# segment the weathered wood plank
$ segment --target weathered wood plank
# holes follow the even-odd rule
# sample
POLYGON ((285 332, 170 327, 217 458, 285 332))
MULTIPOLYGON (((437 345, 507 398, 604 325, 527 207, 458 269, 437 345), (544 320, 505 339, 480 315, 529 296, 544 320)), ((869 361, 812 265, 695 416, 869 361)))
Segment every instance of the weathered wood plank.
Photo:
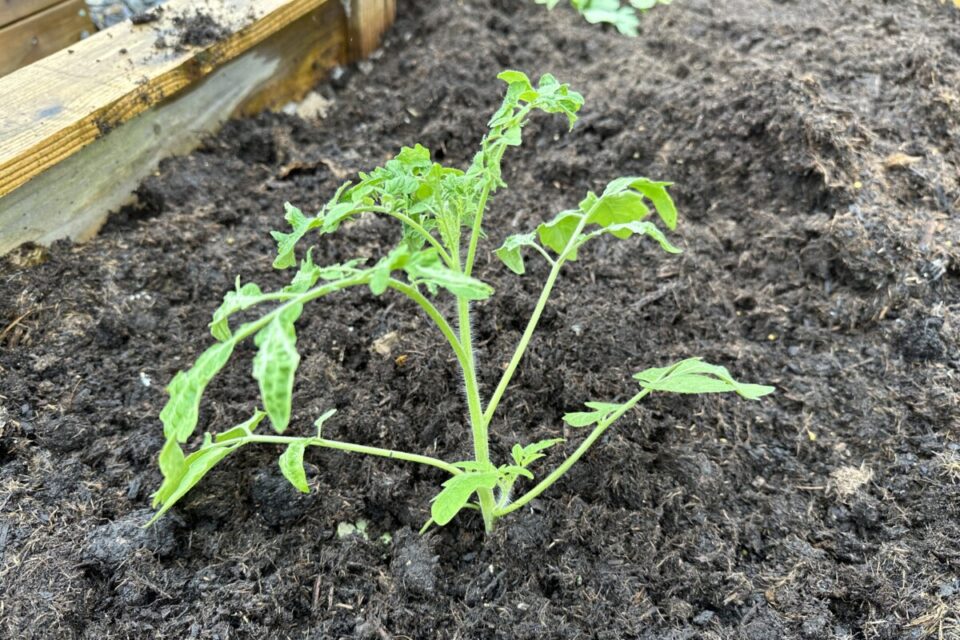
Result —
POLYGON ((58 3, 58 0, 0 0, 0 26, 5 26, 27 16, 31 15, 58 3))
POLYGON ((393 23, 396 15, 396 5, 395 0, 350 0, 350 51, 353 59, 361 59, 370 55, 379 45, 382 36, 393 23))
POLYGON ((83 0, 64 0, 59 3, 0 28, 0 77, 21 67, 45 57, 78 41, 85 35, 93 33, 95 29, 83 0))
POLYGON ((237 113, 279 106, 302 95, 323 78, 332 66, 345 61, 347 53, 347 18, 339 2, 328 2, 297 20, 252 49, 220 67, 176 97, 167 100, 133 118, 0 199, 0 255, 27 241, 47 243, 66 236, 82 241, 95 233, 108 213, 133 200, 133 192, 140 180, 154 170, 163 157, 190 151, 206 135, 216 130, 228 117, 237 113))
POLYGON ((182 32, 176 24, 197 14, 194 0, 170 0, 158 22, 137 26, 127 22, 98 33, 73 46, 0 79, 0 196, 7 194, 33 177, 69 157, 110 130, 190 86, 219 67, 310 12, 329 3, 339 4, 338 0, 212 0, 202 5, 203 14, 230 35, 208 45, 179 44, 182 32), (157 47, 158 39, 163 37, 164 47, 157 47))

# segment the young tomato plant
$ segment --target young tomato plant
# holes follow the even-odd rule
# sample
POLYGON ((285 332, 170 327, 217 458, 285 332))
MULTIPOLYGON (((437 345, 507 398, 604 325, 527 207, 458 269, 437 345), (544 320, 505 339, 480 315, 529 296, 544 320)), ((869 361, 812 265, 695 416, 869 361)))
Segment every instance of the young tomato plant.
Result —
MULTIPOLYGON (((660 4, 670 4, 673 0, 626 0, 622 5, 620 0, 570 0, 570 4, 577 11, 589 22, 593 24, 603 23, 612 25, 623 35, 634 37, 638 35, 639 20, 638 13, 644 12, 660 4)), ((559 4, 560 0, 534 0, 539 4, 545 5, 551 10, 559 4)))
POLYGON ((738 383, 725 369, 693 359, 635 374, 639 390, 625 402, 589 402, 586 410, 563 417, 571 427, 592 427, 592 431, 566 460, 523 495, 511 502, 512 489, 520 478, 534 479, 530 466, 561 438, 513 446, 510 460, 497 465, 489 454, 489 426, 534 333, 561 270, 584 245, 605 234, 622 240, 645 235, 669 253, 679 252, 648 218, 654 210, 665 227, 674 229, 678 216, 665 182, 626 176, 610 182, 601 194, 588 193, 575 209, 563 211, 530 232, 509 237, 494 252, 512 272, 523 275, 525 249, 539 254, 551 268, 522 336, 491 397, 485 403, 479 388, 470 319, 471 302, 491 297, 493 288, 473 275, 489 195, 505 185, 501 177, 501 160, 509 147, 521 145, 524 125, 534 111, 563 114, 572 128, 584 99, 548 74, 535 87, 522 72, 506 71, 498 75, 508 86, 502 105, 489 120, 489 128, 471 165, 464 171, 434 163, 425 147, 404 148, 385 165, 341 187, 317 215, 307 216, 288 203, 285 217, 291 228, 287 233, 273 232, 279 249, 273 266, 282 270, 299 265, 294 248, 307 233, 330 234, 361 213, 386 216, 399 222, 398 244, 372 265, 361 259, 318 267, 307 249, 291 282, 279 291, 264 293, 255 283, 237 284, 213 315, 210 330, 217 342, 202 353, 190 369, 179 372, 168 385, 169 400, 160 415, 167 441, 158 458, 164 481, 154 496, 155 519, 163 515, 215 465, 242 446, 255 443, 286 446, 278 462, 282 473, 298 491, 309 491, 302 461, 307 448, 320 447, 429 465, 450 474, 432 503, 430 523, 446 525, 465 507, 480 509, 486 530, 491 530, 497 519, 525 505, 557 481, 611 425, 652 392, 696 393, 733 392, 751 400, 772 392, 772 387, 738 383), (290 421, 292 388, 299 360, 295 324, 306 304, 348 288, 366 286, 377 296, 390 292, 408 297, 426 313, 449 344, 462 371, 474 454, 473 460, 448 462, 428 456, 327 438, 322 429, 333 410, 317 418, 315 435, 303 437, 284 435, 290 421), (229 359, 238 342, 251 338, 258 348, 251 371, 259 386, 261 407, 247 421, 216 435, 206 434, 200 447, 186 456, 182 447, 196 431, 200 401, 207 385, 229 359), (429 299, 442 293, 456 298, 456 320, 448 320, 429 299), (273 305, 258 318, 231 328, 231 315, 261 305, 273 305), (257 430, 266 419, 274 433, 257 430))

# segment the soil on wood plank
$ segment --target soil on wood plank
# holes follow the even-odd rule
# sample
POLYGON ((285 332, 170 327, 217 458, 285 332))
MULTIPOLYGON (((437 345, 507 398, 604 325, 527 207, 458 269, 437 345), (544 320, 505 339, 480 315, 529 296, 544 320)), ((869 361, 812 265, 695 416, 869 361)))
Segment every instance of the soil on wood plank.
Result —
MULTIPOLYGON (((333 101, 326 118, 313 122, 273 114, 231 123, 195 154, 169 161, 139 188, 140 205, 119 212, 89 244, 19 252, 6 259, 0 279, 0 636, 15 638, 806 638, 956 638, 960 630, 960 439, 958 428, 960 186, 960 12, 940 2, 688 0, 649 12, 635 41, 526 1, 404 2, 382 56, 322 92, 333 101), (630 372, 696 354, 729 366, 739 378, 777 384, 777 395, 753 404, 731 397, 652 397, 604 438, 567 477, 485 539, 475 515, 417 537, 442 474, 412 466, 318 451, 308 453, 310 496, 298 495, 281 479, 272 447, 251 448, 222 464, 159 526, 142 531, 157 473, 163 385, 211 342, 205 324, 236 275, 268 287, 284 282, 270 267, 284 200, 315 211, 351 173, 376 166, 404 145, 422 142, 445 162, 466 166, 502 93, 495 71, 507 67, 554 74, 584 93, 588 102, 573 133, 557 117, 537 117, 506 164, 509 189, 497 194, 488 219, 491 245, 574 203, 615 176, 637 174, 676 181, 684 255, 668 258, 648 242, 598 242, 567 270, 493 429, 493 453, 502 460, 513 442, 567 436, 536 469, 541 474, 574 448, 584 434, 564 429, 559 417, 587 400, 622 398, 631 393, 630 372), (338 525, 362 521, 367 535, 337 536, 338 525)), ((442 339, 409 303, 354 291, 310 307, 298 326, 301 361, 292 430, 307 433, 315 416, 335 406, 330 435, 461 460, 470 454, 460 382, 442 339)), ((485 250, 478 271, 498 292, 474 312, 486 395, 515 344, 546 270, 533 260, 527 276, 515 278, 485 250)), ((215 432, 248 415, 257 402, 246 344, 207 392, 200 423, 215 432)), ((396 239, 393 226, 366 219, 317 242, 313 259, 326 263, 379 254, 396 239)))

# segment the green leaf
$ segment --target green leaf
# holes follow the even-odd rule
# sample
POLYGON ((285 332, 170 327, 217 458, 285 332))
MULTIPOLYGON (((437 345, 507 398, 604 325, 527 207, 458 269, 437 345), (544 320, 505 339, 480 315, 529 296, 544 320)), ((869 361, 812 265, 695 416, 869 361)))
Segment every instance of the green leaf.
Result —
POLYGON ((505 130, 503 134, 503 141, 509 146, 520 146, 522 143, 522 130, 520 125, 515 125, 505 130))
POLYGON ((519 275, 525 274, 525 266, 521 251, 522 247, 527 246, 533 246, 536 241, 536 237, 534 233, 509 235, 499 248, 495 250, 495 254, 510 270, 519 275))
POLYGON ((498 483, 502 489, 508 493, 515 481, 520 475, 533 481, 534 477, 532 472, 520 465, 502 465, 498 470, 499 476, 498 483))
POLYGON ((430 266, 418 267, 409 271, 413 284, 422 284, 438 286, 446 289, 459 298, 473 301, 488 299, 493 293, 493 287, 477 279, 452 270, 438 263, 430 266))
POLYGON ((235 446, 216 445, 212 447, 202 449, 185 458, 183 472, 176 478, 171 476, 169 487, 166 481, 154 498, 154 506, 161 504, 163 505, 145 526, 149 526, 158 520, 203 478, 205 474, 237 447, 235 446))
POLYGON ((519 84, 526 90, 532 90, 532 85, 528 76, 524 72, 515 70, 507 70, 500 72, 496 77, 510 85, 519 84))
POLYGON ((585 412, 577 412, 565 414, 563 420, 569 425, 576 428, 585 427, 607 420, 612 414, 621 409, 623 405, 619 404, 590 401, 584 404, 593 411, 585 412))
POLYGON ((307 252, 298 271, 288 285, 283 288, 284 292, 297 294, 304 293, 314 286, 320 278, 323 270, 312 262, 312 246, 307 252))
POLYGON ((292 233, 285 234, 274 230, 271 234, 278 244, 278 255, 273 264, 274 268, 283 269, 296 265, 295 246, 304 235, 311 230, 323 226, 324 222, 323 216, 308 218, 297 208, 289 203, 285 203, 285 218, 292 228, 292 233))
POLYGON ((641 193, 651 201, 654 205, 660 218, 668 228, 672 230, 676 228, 678 214, 674 203, 666 188, 673 184, 669 182, 656 182, 643 177, 634 179, 630 184, 631 188, 641 193))
POLYGON ((522 447, 519 443, 514 445, 511 452, 514 462, 519 466, 524 468, 528 466, 533 462, 544 457, 543 451, 557 444, 566 441, 562 438, 556 438, 539 441, 522 447))
POLYGON ((620 239, 625 239, 630 237, 635 234, 640 235, 646 235, 656 241, 665 252, 673 254, 683 253, 680 249, 670 243, 663 232, 650 222, 643 221, 611 225, 600 231, 591 233, 589 237, 593 237, 598 233, 608 233, 620 239))
POLYGON ((408 275, 412 284, 417 285, 423 284, 432 292, 436 292, 437 287, 445 288, 459 298, 470 300, 482 300, 490 297, 493 293, 493 287, 477 279, 451 269, 442 262, 435 250, 430 249, 408 255, 405 260, 394 262, 396 268, 403 268, 408 275))
POLYGON ((232 340, 218 343, 210 347, 198 358, 193 367, 188 370, 178 372, 167 387, 170 397, 159 415, 164 427, 164 433, 167 440, 174 439, 181 443, 186 441, 193 432, 197 424, 200 401, 206 387, 212 379, 222 368, 230 358, 235 344, 232 340))
POLYGON ((253 362, 253 377, 258 381, 264 408, 274 428, 278 433, 282 433, 288 425, 291 413, 292 395, 295 374, 300 360, 296 347, 296 334, 293 322, 296 318, 285 313, 277 316, 258 332, 255 338, 255 343, 259 348, 253 362))
POLYGON ((305 448, 305 444, 300 441, 296 441, 289 444, 286 450, 279 458, 279 465, 283 475, 295 488, 303 493, 309 493, 309 487, 307 483, 303 462, 305 448))
POLYGON ((625 191, 602 196, 593 206, 588 222, 604 227, 616 224, 620 224, 642 220, 648 216, 650 212, 644 201, 643 194, 631 191, 625 191))
POLYGON ((164 481, 153 497, 153 506, 163 503, 172 495, 186 469, 185 458, 179 445, 175 439, 168 439, 161 451, 158 462, 164 481))
POLYGON ((667 367, 647 369, 633 376, 641 386, 651 390, 687 394, 734 392, 747 399, 758 399, 775 391, 775 387, 737 382, 724 367, 708 364, 697 358, 691 358, 667 367))
POLYGON ((639 20, 633 10, 627 7, 619 7, 619 0, 593 0, 589 8, 583 10, 582 14, 585 19, 592 24, 607 23, 612 25, 623 35, 633 37, 638 35, 639 20))
MULTIPOLYGON (((577 211, 565 211, 560 213, 553 219, 538 226, 537 233, 541 244, 551 249, 560 255, 567 246, 580 224, 583 216, 577 211)), ((574 249, 567 258, 570 260, 576 260, 576 250, 574 249)))
POLYGON ((433 521, 440 526, 448 524, 467 503, 472 495, 479 489, 493 489, 497 484, 499 477, 499 471, 489 471, 460 474, 449 479, 443 483, 443 490, 433 499, 431 514, 433 521))

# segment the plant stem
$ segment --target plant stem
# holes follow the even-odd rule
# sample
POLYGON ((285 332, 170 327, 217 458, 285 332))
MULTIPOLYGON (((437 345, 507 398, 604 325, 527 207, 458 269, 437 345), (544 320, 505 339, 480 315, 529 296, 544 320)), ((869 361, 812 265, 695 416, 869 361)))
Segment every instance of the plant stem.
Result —
MULTIPOLYGON (((466 356, 462 366, 476 462, 490 464, 488 434, 483 418, 483 414, 476 375, 470 323, 470 312, 469 301, 458 297, 458 305, 460 336, 460 343, 466 356)), ((493 530, 495 502, 491 489, 479 489, 477 492, 484 521, 485 530, 489 532, 493 530)))
POLYGON ((458 475, 462 473, 460 469, 444 461, 428 456, 400 451, 369 446, 322 438, 303 438, 282 436, 260 435, 250 435, 250 436, 224 441, 223 445, 235 445, 253 443, 289 445, 295 442, 301 442, 306 445, 321 447, 417 463, 434 467, 441 469, 453 475, 458 475))
POLYGON ((620 407, 619 409, 597 425, 590 434, 572 454, 559 466, 538 484, 510 505, 496 511, 496 517, 501 517, 522 507, 545 491, 568 471, 604 433, 609 427, 642 399, 650 393, 650 389, 643 389, 620 407))
POLYGON ((483 216, 491 187, 488 179, 482 190, 477 210, 472 227, 468 251, 463 272, 465 275, 470 276, 474 265, 479 238, 481 231, 481 225, 483 216))
POLYGON ((584 215, 563 251, 554 262, 531 316, 511 359, 498 384, 488 404, 483 417, 484 427, 488 426, 527 348, 551 293, 563 265, 570 253, 575 250, 579 236, 585 226, 593 210, 592 208, 588 213, 584 215))
POLYGON ((415 287, 398 280, 391 279, 388 284, 389 287, 407 296, 419 305, 435 323, 448 341, 462 367, 466 365, 468 357, 456 335, 445 318, 428 299, 421 294, 415 287))
POLYGON ((292 306, 305 303, 337 291, 369 282, 371 276, 367 274, 360 274, 356 276, 332 282, 310 290, 301 294, 290 294, 278 299, 287 299, 285 303, 272 310, 257 320, 243 324, 233 333, 229 340, 237 343, 255 333, 265 326, 277 316, 292 306))
POLYGON ((436 249, 441 257, 448 266, 452 268, 454 267, 453 259, 440 242, 421 225, 408 216, 404 214, 381 207, 369 207, 362 210, 386 215, 398 220, 409 226, 415 230, 429 243, 436 249))
MULTIPOLYGON (((476 373, 476 368, 472 337, 469 300, 458 297, 458 320, 460 335, 460 343, 466 359, 462 362, 466 395, 474 449, 475 460, 480 463, 490 464, 488 432, 483 417, 483 410, 476 373)), ((463 269, 465 275, 470 276, 475 261, 482 220, 492 184, 488 179, 483 188, 479 200, 472 227, 467 254, 463 269)), ((477 493, 486 532, 492 532, 494 524, 495 500, 491 489, 478 489, 477 493)))

